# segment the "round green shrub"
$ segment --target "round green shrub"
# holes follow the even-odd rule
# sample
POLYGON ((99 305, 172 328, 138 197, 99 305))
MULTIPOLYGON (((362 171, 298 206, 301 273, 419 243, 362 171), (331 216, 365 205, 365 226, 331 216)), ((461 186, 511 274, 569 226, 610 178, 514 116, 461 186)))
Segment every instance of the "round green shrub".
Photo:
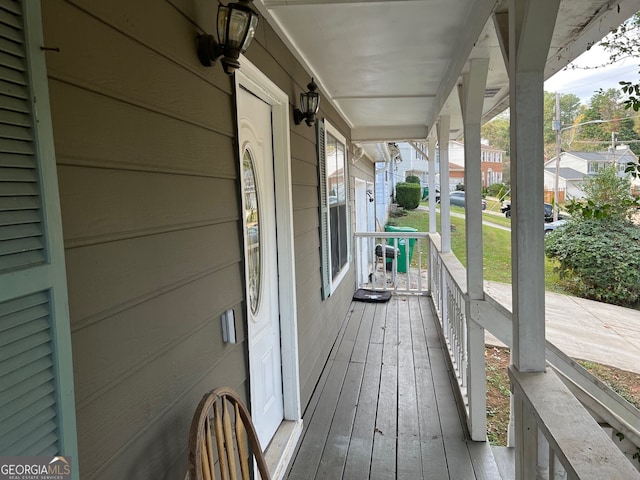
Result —
POLYGON ((621 306, 635 306, 640 300, 640 227, 628 221, 618 218, 608 219, 587 219, 573 220, 545 237, 545 251, 548 257, 558 260, 561 280, 565 288, 572 293, 581 297, 621 306))
POLYGON ((421 189, 420 184, 401 182, 396 185, 396 203, 405 209, 412 210, 418 207, 421 197, 421 189))
POLYGON ((406 183, 413 183, 420 184, 421 182, 419 177, 415 175, 408 175, 406 178, 406 183))

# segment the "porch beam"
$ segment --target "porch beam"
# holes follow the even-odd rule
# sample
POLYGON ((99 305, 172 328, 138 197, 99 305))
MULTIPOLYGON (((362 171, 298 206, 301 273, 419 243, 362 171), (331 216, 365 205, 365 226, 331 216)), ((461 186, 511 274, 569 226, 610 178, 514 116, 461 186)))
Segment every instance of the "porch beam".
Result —
POLYGON ((442 253, 449 253, 451 250, 451 231, 449 189, 449 158, 448 153, 449 145, 450 123, 450 116, 444 115, 439 118, 437 125, 438 146, 440 165, 440 183, 441 199, 440 203, 441 223, 441 239, 442 253))
MULTIPOLYGON (((480 128, 489 61, 485 58, 471 59, 469 71, 463 75, 463 81, 458 90, 464 126, 464 156, 465 160, 464 179, 466 196, 465 207, 466 257, 467 266, 466 273, 468 300, 484 300, 482 223, 481 138, 480 128)), ((471 309, 471 302, 466 301, 465 306, 465 314, 467 325, 467 347, 468 362, 467 377, 469 410, 468 421, 471 439, 477 441, 485 441, 487 424, 486 419, 486 392, 484 338, 484 330, 477 322, 471 309)))
POLYGON ((381 126, 357 127, 352 129, 352 142, 377 142, 381 139, 385 139, 385 141, 390 141, 403 142, 412 139, 416 139, 420 140, 426 138, 428 134, 428 127, 421 125, 409 125, 405 126, 381 126))
POLYGON ((450 57, 451 59, 449 66, 438 88, 433 108, 428 116, 425 120, 425 125, 433 125, 438 115, 442 110, 446 103, 450 93, 455 87, 466 62, 492 13, 497 4, 496 0, 477 0, 472 3, 472 8, 467 17, 465 24, 459 29, 460 35, 458 39, 456 48, 450 57))
POLYGON ((509 15, 508 11, 502 11, 500 12, 495 12, 493 16, 493 22, 505 66, 508 70, 509 60, 509 15))
MULTIPOLYGON (((350 4, 371 3, 386 2, 389 0, 265 0, 264 3, 267 8, 280 7, 289 7, 305 5, 315 5, 338 4, 350 4)), ((403 1, 408 2, 414 0, 395 0, 398 1, 403 1)))
POLYGON ((511 127, 512 229, 512 287, 514 328, 512 360, 519 372, 541 372, 545 370, 545 322, 544 235, 541 227, 543 207, 543 138, 544 70, 558 11, 560 0, 509 0, 509 62, 511 127))

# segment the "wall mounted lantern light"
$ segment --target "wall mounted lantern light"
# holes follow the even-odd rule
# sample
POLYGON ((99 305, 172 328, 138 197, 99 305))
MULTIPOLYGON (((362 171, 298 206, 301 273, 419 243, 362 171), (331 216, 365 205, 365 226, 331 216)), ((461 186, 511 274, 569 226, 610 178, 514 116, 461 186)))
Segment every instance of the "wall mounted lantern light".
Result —
POLYGON ((294 121, 297 126, 304 120, 309 127, 315 123, 316 115, 319 108, 319 94, 317 91, 317 87, 312 78, 311 82, 307 85, 308 91, 300 94, 300 109, 296 108, 294 110, 294 121))
POLYGON ((203 66, 211 66, 222 56, 221 63, 226 74, 231 75, 240 67, 239 56, 246 51, 254 37, 258 21, 258 13, 251 8, 251 0, 242 0, 225 6, 220 3, 217 15, 217 42, 211 34, 198 35, 197 54, 203 66))

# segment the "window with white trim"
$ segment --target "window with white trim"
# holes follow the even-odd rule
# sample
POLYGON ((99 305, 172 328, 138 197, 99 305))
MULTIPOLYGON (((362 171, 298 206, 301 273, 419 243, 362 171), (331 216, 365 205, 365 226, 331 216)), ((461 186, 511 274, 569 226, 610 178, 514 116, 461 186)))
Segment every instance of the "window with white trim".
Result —
POLYGON ((323 286, 323 298, 327 298, 335 289, 345 275, 349 267, 349 247, 350 243, 349 232, 349 210, 346 139, 334 127, 320 119, 318 125, 318 155, 320 183, 321 246, 323 286))

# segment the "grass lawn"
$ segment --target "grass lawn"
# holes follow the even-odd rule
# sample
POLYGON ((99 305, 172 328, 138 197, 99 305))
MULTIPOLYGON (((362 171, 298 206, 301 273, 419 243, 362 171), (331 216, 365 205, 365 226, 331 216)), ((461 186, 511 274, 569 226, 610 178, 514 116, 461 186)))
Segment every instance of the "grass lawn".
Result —
MULTIPOLYGON (((507 439, 507 431, 509 420, 510 398, 510 384, 507 369, 510 362, 508 349, 499 347, 487 346, 485 350, 486 369, 487 405, 487 432, 490 443, 494 445, 506 445, 507 439)), ((636 407, 640 409, 640 375, 604 365, 578 360, 580 364, 594 375, 599 378, 616 392, 636 407)))
MULTIPOLYGON (((483 224, 484 277, 486 280, 507 283, 511 283, 511 232, 489 226, 483 224)), ((451 216, 452 233, 451 238, 452 251, 466 268, 465 219, 451 216)), ((390 219, 390 222, 403 227, 412 227, 424 232, 428 231, 429 212, 413 210, 401 217, 390 219)), ((559 276, 555 269, 556 262, 545 257, 545 278, 546 290, 562 293, 566 293, 559 284, 559 276)), ((510 226, 510 219, 484 212, 483 219, 501 225, 510 226)), ((464 208, 452 206, 451 211, 455 213, 464 213, 464 208)), ((423 256, 427 253, 428 245, 422 244, 423 256)), ((440 225, 440 214, 436 213, 438 230, 440 225)))

